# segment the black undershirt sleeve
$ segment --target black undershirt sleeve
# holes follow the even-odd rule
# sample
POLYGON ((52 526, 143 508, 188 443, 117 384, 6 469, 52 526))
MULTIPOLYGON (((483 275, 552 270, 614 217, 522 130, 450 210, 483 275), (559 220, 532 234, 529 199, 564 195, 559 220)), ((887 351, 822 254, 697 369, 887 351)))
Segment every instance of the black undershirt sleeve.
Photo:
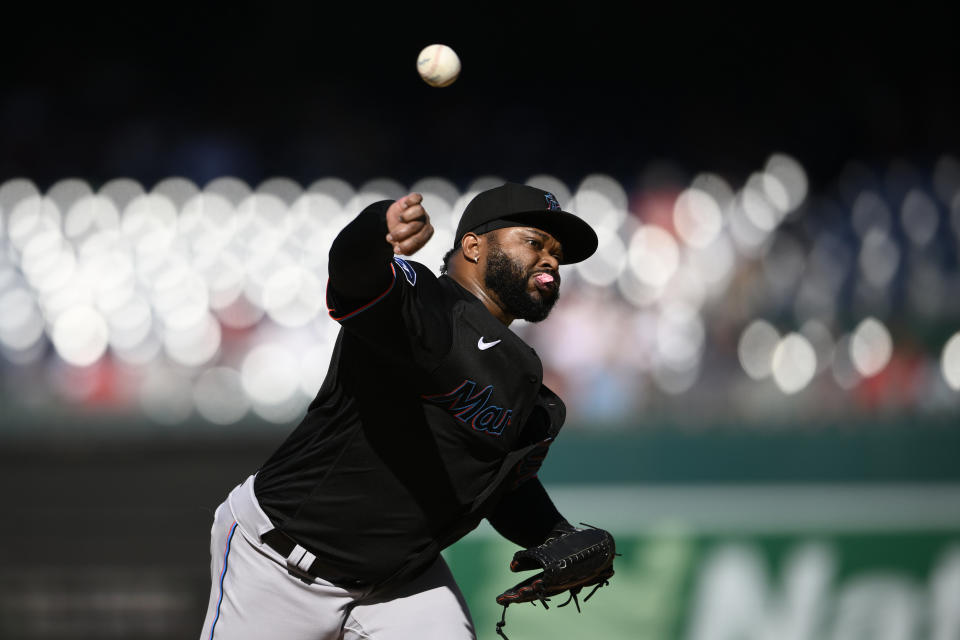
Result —
POLYGON ((329 292, 343 311, 351 303, 360 306, 382 294, 390 285, 393 277, 390 266, 394 248, 384 239, 387 234, 386 212, 392 202, 385 199, 368 206, 340 232, 331 245, 328 264, 329 292))
POLYGON ((502 536, 524 548, 536 546, 545 541, 553 532, 574 530, 572 526, 561 516, 538 478, 531 478, 516 489, 505 494, 495 510, 487 519, 502 536))

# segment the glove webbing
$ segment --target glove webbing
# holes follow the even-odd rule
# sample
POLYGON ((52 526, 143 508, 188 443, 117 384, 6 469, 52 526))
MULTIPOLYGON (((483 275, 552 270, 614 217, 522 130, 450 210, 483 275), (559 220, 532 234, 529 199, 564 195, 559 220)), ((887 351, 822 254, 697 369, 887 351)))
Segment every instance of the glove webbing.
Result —
MULTIPOLYGON (((577 596, 583 587, 570 588, 570 597, 562 604, 558 605, 558 608, 566 606, 573 600, 577 609, 578 613, 582 613, 577 596)), ((502 628, 506 626, 505 617, 509 603, 503 605, 503 609, 501 619, 496 625, 496 633, 505 640, 509 640, 502 628)), ((588 601, 600 587, 609 585, 609 581, 606 578, 595 584, 588 595, 584 598, 584 602, 588 601)), ((546 597, 539 599, 545 609, 549 609, 547 602, 551 598, 546 597)), ((532 606, 536 606, 536 602, 531 602, 532 606)))

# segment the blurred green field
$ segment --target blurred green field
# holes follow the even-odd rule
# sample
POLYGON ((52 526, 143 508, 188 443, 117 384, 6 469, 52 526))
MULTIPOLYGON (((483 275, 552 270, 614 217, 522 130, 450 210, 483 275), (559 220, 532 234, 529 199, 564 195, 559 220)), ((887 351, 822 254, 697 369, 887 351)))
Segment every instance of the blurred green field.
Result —
MULTIPOLYGON (((541 606, 519 605, 508 607, 506 631, 511 640, 542 638, 615 638, 645 640, 861 640, 878 638, 893 640, 960 638, 960 490, 960 485, 923 486, 813 486, 784 487, 582 488, 555 491, 558 504, 565 514, 582 513, 592 523, 608 526, 616 536, 620 553, 610 585, 599 590, 578 615, 574 605, 556 608, 565 598, 555 600, 547 612, 541 606)), ((506 568, 516 547, 483 526, 445 553, 469 603, 480 640, 494 640, 502 609, 493 600, 500 591, 529 574, 513 574, 506 568)))

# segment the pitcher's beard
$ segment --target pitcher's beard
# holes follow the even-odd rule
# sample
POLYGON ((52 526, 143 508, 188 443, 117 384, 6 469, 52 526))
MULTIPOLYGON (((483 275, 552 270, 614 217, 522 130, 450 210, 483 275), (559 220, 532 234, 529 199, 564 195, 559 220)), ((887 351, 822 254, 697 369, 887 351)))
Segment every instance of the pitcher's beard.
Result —
POLYGON ((546 318, 559 297, 558 290, 551 293, 542 292, 537 296, 528 292, 528 282, 534 272, 526 272, 521 265, 514 262, 499 247, 491 247, 488 254, 485 278, 485 285, 496 294, 505 309, 511 316, 531 322, 538 322, 546 318))

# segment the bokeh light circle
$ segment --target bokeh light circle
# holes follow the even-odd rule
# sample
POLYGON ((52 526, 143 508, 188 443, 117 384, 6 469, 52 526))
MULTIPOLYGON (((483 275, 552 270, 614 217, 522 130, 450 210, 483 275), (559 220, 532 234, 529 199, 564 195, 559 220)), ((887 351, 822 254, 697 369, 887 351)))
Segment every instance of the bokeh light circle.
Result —
POLYGON ((241 379, 243 388, 247 395, 254 403, 267 406, 281 405, 290 399, 297 391, 299 387, 298 371, 300 366, 295 356, 289 349, 276 344, 264 343, 254 347, 243 360, 241 368, 241 379))
POLYGON ((805 388, 813 378, 817 370, 817 359, 815 351, 809 340, 803 335, 799 333, 788 333, 783 339, 779 341, 773 352, 771 361, 773 378, 778 388, 786 394, 794 394, 805 388))
POLYGON ((239 372, 231 368, 221 366, 208 368, 198 376, 193 388, 193 398, 197 413, 210 422, 220 425, 226 425, 238 422, 246 415, 250 407, 249 400, 244 392, 239 372))
POLYGON ((57 353, 69 364, 80 367, 88 366, 96 362, 107 350, 109 333, 107 323, 101 314, 91 306, 79 305, 69 307, 59 314, 53 326, 51 338, 57 353))
POLYGON ((960 391, 960 330, 948 340, 943 349, 940 360, 941 371, 949 387, 955 391, 960 391))
POLYGON ((709 246, 717 237, 723 227, 723 215, 719 204, 709 193, 695 188, 688 188, 679 195, 674 205, 673 220, 676 231, 680 238, 693 247, 702 248, 709 246))
POLYGON ((870 317, 860 322, 852 333, 850 344, 850 354, 851 360, 858 373, 864 377, 871 377, 882 371, 889 363, 893 350, 893 340, 888 330, 878 319, 870 317))
POLYGON ((678 246, 672 235, 662 228, 651 225, 643 225, 635 231, 630 241, 628 249, 628 263, 634 274, 639 281, 651 287, 661 287, 669 281, 679 266, 680 254, 678 246))
POLYGON ((757 319, 750 323, 741 334, 738 344, 738 355, 741 366, 750 378, 758 381, 769 377, 772 372, 772 362, 774 351, 780 341, 780 334, 772 324, 765 320, 757 319))

